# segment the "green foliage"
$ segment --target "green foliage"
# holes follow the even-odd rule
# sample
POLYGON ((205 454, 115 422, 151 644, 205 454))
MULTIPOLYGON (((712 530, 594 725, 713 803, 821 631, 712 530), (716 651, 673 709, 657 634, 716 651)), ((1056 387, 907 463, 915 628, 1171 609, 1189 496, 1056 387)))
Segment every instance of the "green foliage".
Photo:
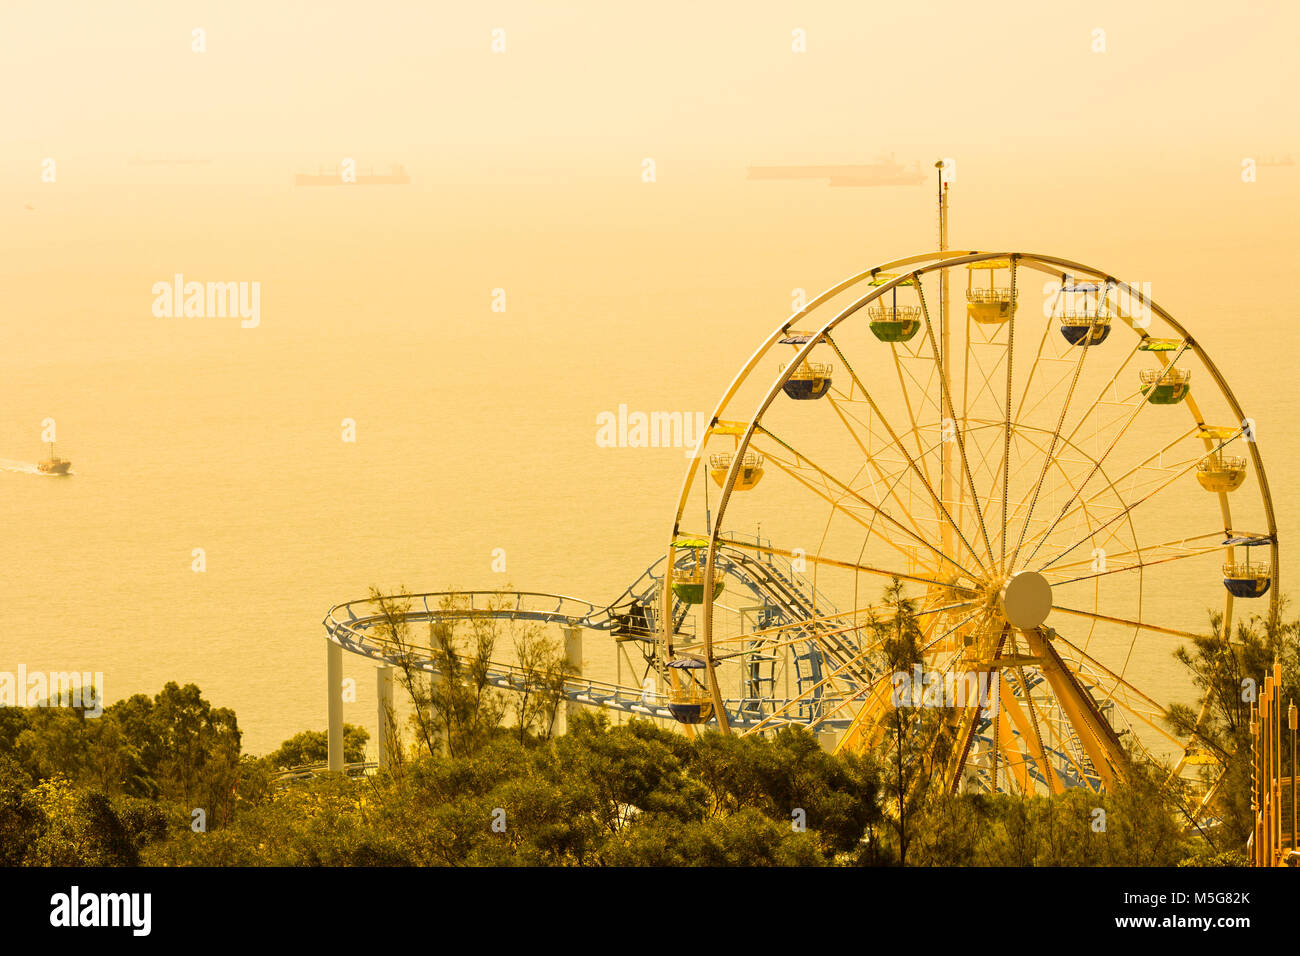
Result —
MULTIPOLYGON (((13 757, 0 752, 0 865, 15 866, 23 862, 32 843, 40 831, 44 818, 37 808, 26 798, 33 783, 32 778, 13 757)), ((0 708, 0 714, 4 714, 6 708, 0 708)))
POLYGON ((562 642, 549 638, 543 628, 536 624, 517 625, 511 620, 507 625, 512 646, 519 689, 510 696, 510 711, 514 716, 518 738, 522 744, 532 735, 542 739, 549 739, 554 729, 559 709, 565 702, 564 690, 566 681, 573 673, 562 642))
POLYGON ((820 865, 859 844, 865 820, 873 818, 876 783, 866 763, 840 760, 822 752, 810 735, 790 729, 771 741, 733 739, 707 733, 695 741, 642 720, 612 728, 603 716, 581 715, 563 738, 523 744, 513 735, 497 735, 468 757, 425 757, 408 765, 403 773, 352 780, 332 774, 282 788, 270 801, 242 812, 232 827, 208 835, 184 833, 145 849, 146 863, 174 865, 377 865, 820 865), (805 810, 806 830, 791 820, 794 808, 805 810))
MULTIPOLYGON (((1300 697, 1300 621, 1270 620, 1256 616, 1238 623, 1232 635, 1225 633, 1221 615, 1212 617, 1210 634, 1193 640, 1191 647, 1179 647, 1174 656, 1190 675, 1199 693, 1194 707, 1177 702, 1169 707, 1165 717, 1174 733, 1185 738, 1195 735, 1197 745, 1215 756, 1217 762, 1204 768, 1206 788, 1218 783, 1208 816, 1218 823, 1203 832, 1213 854, 1228 854, 1228 860, 1242 852, 1255 827, 1251 805, 1253 773, 1252 740, 1250 732, 1251 710, 1276 662, 1283 666, 1283 683, 1277 695, 1283 706, 1300 697)), ((1289 748, 1283 748, 1283 776, 1291 773, 1289 748)))
POLYGON ((881 818, 876 801, 879 786, 873 766, 852 754, 837 758, 823 751, 811 734, 792 728, 782 728, 772 740, 716 734, 705 734, 691 753, 691 770, 707 789, 712 812, 730 814, 751 810, 787 824, 787 831, 796 810, 802 810, 820 857, 857 851, 864 832, 881 818))
POLYGON ((911 861, 921 866, 1175 866, 1192 854, 1192 846, 1152 778, 1137 770, 1132 781, 1106 793, 1098 794, 1075 788, 1055 797, 1037 796, 1027 799, 1009 795, 936 794, 917 819, 911 861))
POLYGON ((75 790, 65 778, 54 777, 39 784, 26 794, 27 803, 36 811, 35 834, 22 859, 23 865, 48 866, 130 866, 139 862, 136 841, 117 815, 108 797, 102 791, 90 789, 75 790))
MULTIPOLYGON (((450 691, 424 682, 425 723, 414 727, 432 741, 387 773, 352 779, 334 773, 276 785, 275 769, 323 761, 327 735, 311 730, 293 736, 268 758, 241 757, 236 716, 205 701, 196 687, 167 684, 157 696, 136 695, 91 718, 75 708, 0 708, 0 865, 617 865, 777 866, 847 864, 1046 866, 1241 865, 1240 845, 1224 839, 1234 807, 1249 806, 1249 761, 1242 756, 1243 711, 1237 701, 1239 680, 1294 652, 1295 626, 1266 629, 1256 622, 1230 644, 1208 638, 1180 659, 1193 670, 1209 705, 1199 733, 1225 756, 1229 774, 1216 811, 1226 823, 1208 831, 1189 826, 1191 799, 1158 767, 1134 758, 1125 784, 1101 796, 1077 789, 1052 797, 934 793, 925 783, 946 752, 923 720, 943 720, 943 709, 898 706, 881 753, 870 759, 828 754, 803 729, 785 728, 766 739, 702 732, 690 737, 639 719, 614 728, 603 714, 581 713, 564 736, 551 739, 545 683, 560 659, 557 647, 535 647, 529 671, 538 679, 533 702, 515 703, 515 728, 500 727, 504 709, 481 675, 497 633, 430 634, 460 661, 450 691), (191 829, 196 806, 207 811, 207 833, 191 829)), ((873 622, 886 656, 901 669, 920 658, 914 610, 895 587, 892 613, 873 622)), ((362 759, 367 732, 350 724, 345 730, 345 758, 362 759)), ((395 634, 402 634, 403 612, 391 608, 395 634)), ((542 637, 511 634, 516 649, 542 637)), ((1198 715, 1170 708, 1174 724, 1198 715)))
POLYGON ((77 786, 96 788, 108 793, 174 801, 207 809, 211 817, 228 808, 239 773, 240 734, 233 710, 212 707, 193 683, 182 688, 172 681, 152 699, 140 693, 106 708, 100 718, 88 717, 81 708, 40 707, 17 710, 5 715, 4 735, 10 743, 10 753, 33 778, 41 780, 61 775, 77 786))
MULTIPOLYGON (((919 812, 927 796, 926 784, 933 778, 935 768, 945 762, 952 744, 948 722, 942 709, 913 707, 910 693, 889 711, 884 723, 888 742, 878 755, 889 768, 882 776, 887 806, 885 816, 895 832, 898 861, 905 865, 914 828, 910 819, 919 812)), ((917 616, 916 602, 905 597, 903 584, 896 577, 884 590, 882 605, 884 615, 872 609, 866 628, 870 641, 881 648, 886 671, 892 674, 909 673, 924 660, 922 645, 923 635, 917 616)))
MULTIPOLYGON (((266 758, 273 767, 283 770, 326 762, 328 755, 328 731, 303 731, 283 742, 281 746, 266 758)), ((344 759, 346 763, 364 762, 369 733, 364 727, 345 723, 343 727, 344 759)))
POLYGON ((439 609, 445 617, 429 623, 428 646, 417 645, 411 632, 411 599, 404 589, 388 597, 372 586, 371 597, 379 612, 380 621, 376 627, 376 636, 387 645, 397 669, 397 680, 414 705, 410 719, 419 752, 433 757, 444 752, 454 757, 472 754, 497 732, 507 708, 506 698, 490 683, 490 668, 498 639, 498 622, 477 616, 468 620, 470 635, 461 634, 463 622, 455 617, 468 606, 468 598, 452 592, 444 596, 439 609), (426 676, 420 663, 428 658, 437 674, 426 676))

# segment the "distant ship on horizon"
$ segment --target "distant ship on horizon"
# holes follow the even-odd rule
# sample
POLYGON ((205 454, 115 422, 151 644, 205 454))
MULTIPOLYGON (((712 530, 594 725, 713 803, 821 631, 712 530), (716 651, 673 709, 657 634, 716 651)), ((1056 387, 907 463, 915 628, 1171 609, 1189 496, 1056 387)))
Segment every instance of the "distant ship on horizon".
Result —
POLYGON ((345 181, 337 169, 331 172, 326 172, 322 169, 315 174, 305 173, 296 174, 295 185, 300 186, 376 185, 407 185, 411 180, 403 165, 394 165, 389 174, 376 174, 371 170, 356 175, 355 180, 345 181))
POLYGON ((38 472, 49 475, 67 475, 71 465, 71 461, 59 458, 54 452, 54 443, 50 442, 50 456, 47 460, 40 461, 37 465, 38 472))
POLYGON ((146 156, 138 151, 128 162, 133 165, 206 165, 211 164, 212 160, 206 157, 174 155, 164 155, 146 156))
POLYGON ((915 161, 911 167, 906 167, 896 161, 892 153, 887 156, 879 156, 875 162, 868 164, 761 166, 749 166, 747 170, 749 179, 826 179, 829 186, 863 186, 918 185, 927 181, 927 175, 922 169, 919 161, 915 161))

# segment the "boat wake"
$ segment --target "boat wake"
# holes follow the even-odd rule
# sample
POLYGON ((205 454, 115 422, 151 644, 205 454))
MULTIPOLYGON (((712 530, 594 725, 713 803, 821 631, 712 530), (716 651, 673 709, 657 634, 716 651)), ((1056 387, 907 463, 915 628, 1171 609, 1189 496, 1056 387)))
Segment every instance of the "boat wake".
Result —
POLYGON ((4 459, 0 459, 0 471, 7 471, 7 472, 55 477, 60 477, 57 475, 50 475, 40 471, 35 463, 4 459))

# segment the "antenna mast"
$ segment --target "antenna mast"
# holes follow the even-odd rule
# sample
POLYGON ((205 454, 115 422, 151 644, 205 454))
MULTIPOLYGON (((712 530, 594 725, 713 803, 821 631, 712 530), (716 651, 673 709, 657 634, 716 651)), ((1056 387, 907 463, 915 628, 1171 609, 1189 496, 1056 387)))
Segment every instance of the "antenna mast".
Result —
MULTIPOLYGON (((939 323, 940 327, 939 344, 939 362, 942 379, 939 405, 940 413, 940 433, 941 465, 939 498, 948 513, 952 514, 948 499, 953 485, 951 472, 952 462, 950 443, 947 438, 947 417, 944 413, 943 388, 951 388, 949 298, 949 270, 940 268, 939 323)), ((940 253, 948 250, 948 183, 945 176, 945 161, 941 159, 934 164, 938 172, 938 246, 940 253)), ((939 516, 941 520, 943 555, 952 555, 952 523, 939 516)))

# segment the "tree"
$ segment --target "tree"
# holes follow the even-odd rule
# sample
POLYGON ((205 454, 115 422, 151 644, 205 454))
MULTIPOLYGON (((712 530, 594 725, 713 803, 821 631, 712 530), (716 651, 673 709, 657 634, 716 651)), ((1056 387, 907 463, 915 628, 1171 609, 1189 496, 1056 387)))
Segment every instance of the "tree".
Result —
POLYGON ((519 675, 518 687, 511 695, 510 708, 515 718, 519 742, 524 743, 530 733, 542 739, 551 738, 560 707, 565 701, 565 684, 574 671, 567 659, 562 641, 549 637, 541 626, 532 623, 516 629, 511 621, 510 634, 515 654, 515 668, 519 675))
POLYGON ((682 821, 703 819, 707 811, 707 790, 689 773, 692 745, 683 735, 661 729, 648 721, 636 720, 612 729, 605 714, 583 713, 577 715, 567 733, 552 742, 556 771, 565 786, 589 794, 591 810, 600 828, 608 834, 619 834, 642 813, 663 813, 682 821))
POLYGON ((0 752, 0 865, 17 866, 23 862, 30 846, 39 833, 44 821, 43 814, 27 800, 27 794, 32 784, 32 778, 13 757, 0 752))
MULTIPOLYGON (((893 774, 886 777, 895 808, 893 824, 897 834, 899 863, 905 867, 909 840, 907 823, 913 804, 919 799, 912 784, 919 779, 922 752, 915 742, 922 738, 919 725, 924 722, 924 715, 917 713, 919 688, 912 687, 913 693, 894 696, 892 709, 886 719, 886 727, 893 731, 893 774)), ((882 617, 872 610, 867 623, 867 631, 881 648, 888 673, 911 675, 914 666, 923 662, 922 634, 916 615, 916 603, 905 597, 902 582, 896 578, 885 588, 883 600, 886 615, 882 617)))
MULTIPOLYGON (((1212 615, 1209 634, 1193 639, 1191 647, 1180 646, 1173 655, 1189 673, 1198 693, 1195 707, 1175 702, 1166 710, 1166 721, 1176 734, 1189 738, 1195 735, 1195 743, 1213 755, 1216 762, 1207 768, 1205 784, 1213 789, 1213 815, 1221 821, 1220 835, 1208 830, 1205 835, 1214 852, 1242 851, 1254 830, 1254 816, 1251 808, 1253 771, 1251 713, 1275 661, 1283 664, 1283 683, 1278 696, 1285 703, 1300 696, 1300 621, 1283 622, 1280 615, 1273 620, 1255 616, 1237 623, 1234 635, 1226 634, 1221 614, 1212 615)), ((1290 748, 1284 748, 1284 774, 1289 772, 1290 748)))
MULTIPOLYGON (((379 639, 387 645, 390 660, 396 665, 398 682, 412 703, 411 724, 416 734, 418 747, 432 757, 441 752, 432 695, 432 679, 426 678, 420 665, 423 653, 411 639, 409 617, 411 605, 410 595, 404 587, 394 596, 386 596, 379 588, 371 587, 370 592, 371 601, 377 606, 380 622, 375 629, 379 639)), ((384 719, 388 726, 383 727, 399 745, 396 749, 401 753, 400 736, 393 713, 385 713, 384 719)))
MULTIPOLYGON (((466 756, 475 753, 500 725, 506 709, 506 701, 491 683, 491 672, 498 631, 497 622, 484 616, 469 617, 469 638, 461 638, 459 625, 463 622, 455 615, 466 609, 468 602, 463 596, 452 593, 443 597, 440 608, 444 616, 430 623, 433 666, 440 677, 432 683, 430 695, 435 719, 442 732, 449 755, 466 756)), ((505 609, 504 596, 489 600, 489 609, 505 609)))
MULTIPOLYGON (((413 703, 411 721, 423 750, 432 757, 444 751, 455 757, 474 753, 497 730, 505 713, 506 702, 490 681, 498 630, 498 623, 486 615, 467 616, 468 598, 452 591, 443 597, 439 607, 440 617, 430 622, 428 658, 435 672, 426 679, 422 662, 427 654, 413 643, 410 633, 410 596, 404 589, 389 598, 372 586, 371 597, 379 609, 378 635, 390 646, 399 682, 413 703), (460 625, 468 620, 470 635, 462 638, 460 625)), ((505 610, 507 600, 502 596, 489 600, 488 610, 505 610)))
POLYGON ((707 733, 700 738, 691 752, 690 769, 708 790, 712 815, 727 815, 750 809, 790 825, 797 818, 812 836, 820 854, 830 858, 838 854, 856 853, 869 827, 881 819, 877 801, 879 786, 874 766, 869 761, 852 754, 837 757, 825 752, 811 734, 801 728, 785 727, 771 739, 707 733))
POLYGON ((75 789, 66 778, 56 776, 37 785, 27 794, 27 802, 39 815, 35 838, 31 842, 22 861, 24 865, 49 866, 135 866, 138 861, 136 841, 118 817, 107 796, 100 790, 75 789))
MULTIPOLYGON (((328 731, 309 731, 301 732, 283 742, 280 747, 266 758, 278 769, 285 770, 297 767, 326 762, 328 758, 328 731)), ((364 762, 369 733, 363 727, 345 723, 343 728, 344 760, 348 763, 364 762)))

